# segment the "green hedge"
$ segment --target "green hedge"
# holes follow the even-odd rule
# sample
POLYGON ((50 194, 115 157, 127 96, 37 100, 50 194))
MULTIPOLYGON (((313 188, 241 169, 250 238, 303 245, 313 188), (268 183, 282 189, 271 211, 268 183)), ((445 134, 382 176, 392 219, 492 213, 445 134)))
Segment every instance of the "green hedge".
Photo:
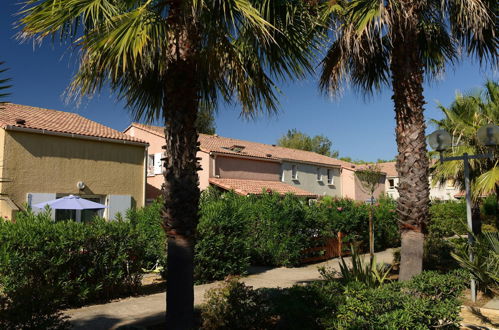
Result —
POLYGON ((152 269, 156 266, 160 266, 166 269, 166 234, 162 227, 161 210, 163 206, 161 198, 147 206, 139 209, 130 209, 126 214, 126 220, 131 222, 132 226, 135 228, 140 240, 146 244, 142 247, 145 249, 143 262, 146 269, 152 269))
POLYGON ((424 269, 431 270, 436 270, 453 269, 458 266, 456 261, 452 258, 451 253, 453 249, 452 241, 460 239, 449 238, 457 234, 462 235, 467 233, 466 214, 466 205, 464 201, 443 201, 445 202, 434 201, 430 207, 430 220, 427 227, 427 233, 424 245, 424 269))
POLYGON ((295 266, 299 264, 302 250, 308 247, 310 239, 317 228, 315 221, 306 216, 306 204, 304 200, 292 195, 281 196, 274 193, 261 196, 252 196, 246 199, 246 208, 250 222, 250 234, 248 238, 251 248, 251 259, 253 264, 273 266, 295 266))
POLYGON ((463 201, 447 201, 445 202, 434 202, 430 207, 430 220, 427 227, 428 234, 437 237, 448 237, 453 236, 456 234, 467 234, 466 209, 466 203, 463 201))
MULTIPOLYGON (((212 188, 202 193, 195 260, 196 264, 195 274, 198 282, 204 282, 223 278, 228 275, 243 274, 248 268, 249 264, 269 266, 298 266, 302 257, 301 251, 311 246, 313 237, 333 237, 340 231, 347 234, 346 241, 362 241, 367 247, 368 237, 368 213, 369 207, 365 204, 346 199, 325 198, 309 207, 307 200, 291 195, 282 196, 268 192, 260 196, 240 196, 233 193, 220 193, 212 188)), ((395 213, 395 201, 384 197, 373 207, 375 219, 375 246, 378 250, 399 245, 399 236, 395 213)))
POLYGON ((130 222, 118 221, 107 222, 96 218, 90 225, 71 221, 53 223, 47 213, 36 215, 29 213, 20 213, 15 222, 0 220, 0 293, 1 301, 0 320, 30 320, 37 315, 49 313, 58 309, 112 298, 120 295, 133 293, 140 284, 146 252, 145 247, 147 243, 139 232, 130 222))
POLYGON ((198 227, 198 238, 195 250, 195 277, 199 283, 223 278, 229 274, 242 274, 246 272, 250 265, 250 255, 249 222, 247 217, 245 217, 246 212, 245 208, 244 197, 238 196, 232 193, 224 194, 223 200, 216 197, 211 199, 205 198, 201 199, 200 216, 200 221, 198 227))

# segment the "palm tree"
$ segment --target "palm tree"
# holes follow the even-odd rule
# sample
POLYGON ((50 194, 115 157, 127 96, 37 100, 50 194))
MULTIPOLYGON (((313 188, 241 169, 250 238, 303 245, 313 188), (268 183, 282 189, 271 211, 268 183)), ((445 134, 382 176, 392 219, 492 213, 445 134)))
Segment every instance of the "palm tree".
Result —
POLYGON ((428 165, 425 137, 423 82, 425 77, 430 78, 440 74, 448 63, 457 62, 460 51, 497 65, 497 16, 499 6, 497 0, 351 0, 329 1, 325 16, 333 28, 332 43, 323 61, 320 89, 335 94, 347 80, 360 91, 369 95, 385 86, 392 87, 396 122, 396 139, 398 147, 397 168, 400 178, 398 190, 400 195, 397 208, 402 236, 400 280, 407 280, 422 270, 422 260, 425 224, 428 219, 429 196, 428 165))
MULTIPOLYGON (((477 142, 477 135, 478 129, 488 124, 499 124, 499 84, 489 80, 480 92, 466 95, 458 94, 449 108, 439 105, 439 109, 443 112, 444 116, 443 120, 430 120, 439 128, 448 131, 453 137, 453 147, 443 155, 447 156, 460 156, 465 153, 472 154, 482 154, 493 153, 492 159, 470 159, 470 176, 473 192, 473 222, 478 225, 476 231, 479 232, 480 215, 479 196, 495 193, 499 205, 499 147, 486 147, 477 142)), ((464 187, 463 161, 444 162, 444 163, 437 162, 431 167, 433 183, 440 183, 449 179, 453 179, 460 188, 464 187)), ((496 218, 496 225, 499 229, 499 218, 496 218)))
POLYGON ((136 117, 147 121, 160 120, 165 123, 164 198, 163 219, 168 238, 167 325, 173 329, 189 329, 193 327, 193 248, 198 220, 199 189, 197 172, 200 168, 196 158, 198 134, 195 125, 199 109, 216 105, 220 102, 240 102, 244 117, 277 110, 276 80, 302 76, 311 70, 310 62, 315 28, 315 14, 311 5, 300 0, 283 1, 255 0, 114 0, 27 0, 27 7, 21 11, 21 37, 39 40, 47 37, 69 41, 71 46, 80 51, 80 67, 69 88, 70 96, 91 95, 107 84, 127 106, 136 117))

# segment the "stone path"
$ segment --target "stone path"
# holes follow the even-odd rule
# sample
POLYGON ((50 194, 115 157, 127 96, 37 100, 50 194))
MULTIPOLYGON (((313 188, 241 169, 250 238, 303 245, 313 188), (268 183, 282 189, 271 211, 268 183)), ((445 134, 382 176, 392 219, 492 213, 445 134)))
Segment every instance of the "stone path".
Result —
MULTIPOLYGON (((165 299, 165 293, 160 293, 145 296, 128 298, 106 304, 86 306, 82 308, 64 311, 69 318, 74 329, 90 329, 94 330, 115 329, 119 327, 160 323, 164 318, 166 306, 165 299)), ((250 275, 241 280, 248 285, 258 288, 274 288, 279 287, 283 288, 320 279, 318 268, 323 266, 339 269, 339 259, 333 259, 325 262, 296 268, 253 268, 250 275)), ((195 305, 203 304, 205 292, 218 285, 220 281, 208 284, 195 286, 195 305)), ((391 263, 393 259, 392 248, 375 254, 378 263, 391 263)))
POLYGON ((495 309, 470 307, 464 305, 461 309, 462 325, 462 329, 481 329, 479 330, 499 329, 499 310, 495 309))

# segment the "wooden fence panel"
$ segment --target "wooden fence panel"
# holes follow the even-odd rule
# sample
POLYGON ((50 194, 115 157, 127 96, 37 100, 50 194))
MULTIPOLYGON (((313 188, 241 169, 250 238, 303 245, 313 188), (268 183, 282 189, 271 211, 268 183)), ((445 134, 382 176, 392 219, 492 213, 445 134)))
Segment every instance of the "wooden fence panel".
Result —
POLYGON ((340 231, 336 237, 329 238, 317 237, 312 239, 312 241, 324 241, 323 245, 318 246, 309 248, 302 251, 302 257, 301 263, 308 263, 320 261, 328 260, 332 258, 338 257, 342 255, 342 240, 344 236, 340 231))

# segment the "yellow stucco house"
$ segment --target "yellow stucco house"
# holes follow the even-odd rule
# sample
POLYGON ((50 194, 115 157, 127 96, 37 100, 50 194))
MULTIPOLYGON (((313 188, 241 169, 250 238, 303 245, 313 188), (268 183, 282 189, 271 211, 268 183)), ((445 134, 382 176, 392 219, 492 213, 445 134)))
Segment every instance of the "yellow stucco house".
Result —
POLYGON ((14 218, 17 211, 27 206, 73 194, 107 205, 107 209, 99 211, 89 210, 80 211, 58 210, 52 213, 55 220, 71 218, 80 221, 85 221, 98 214, 112 220, 118 212, 122 213, 131 207, 140 207, 144 205, 145 197, 147 143, 78 115, 78 114, 7 103, 0 106, 0 217, 14 218))

